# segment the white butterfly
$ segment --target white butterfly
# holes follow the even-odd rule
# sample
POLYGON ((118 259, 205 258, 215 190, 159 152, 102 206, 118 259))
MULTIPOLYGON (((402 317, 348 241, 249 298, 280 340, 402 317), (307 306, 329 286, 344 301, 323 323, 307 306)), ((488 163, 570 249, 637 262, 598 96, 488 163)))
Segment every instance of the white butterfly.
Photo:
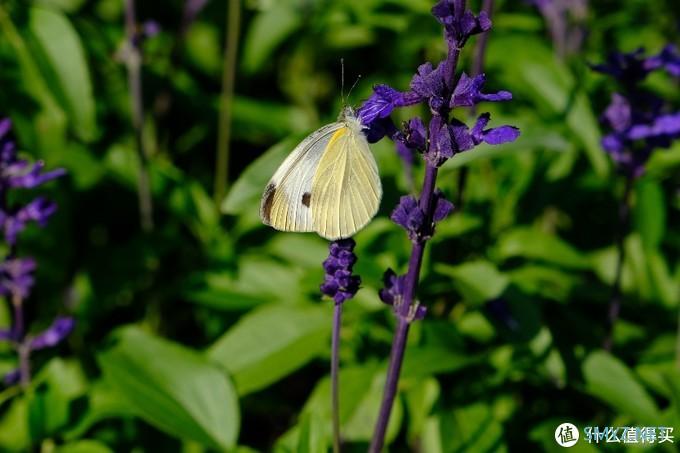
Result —
POLYGON ((363 131, 363 126, 350 107, 345 107, 337 122, 322 127, 303 140, 284 161, 275 173, 266 187, 261 200, 260 215, 264 224, 283 231, 306 232, 315 231, 321 236, 330 240, 350 237, 369 223, 378 210, 382 194, 382 189, 377 166, 363 131))

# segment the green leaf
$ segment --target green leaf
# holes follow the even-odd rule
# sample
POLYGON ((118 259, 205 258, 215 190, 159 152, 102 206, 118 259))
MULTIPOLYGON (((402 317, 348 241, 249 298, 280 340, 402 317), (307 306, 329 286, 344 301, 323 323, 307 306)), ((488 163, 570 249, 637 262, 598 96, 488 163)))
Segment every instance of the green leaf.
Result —
POLYGON ((526 265, 508 272, 508 274, 513 284, 520 288, 525 293, 531 295, 538 295, 545 298, 562 302, 567 301, 571 291, 578 279, 573 275, 550 267, 538 265, 526 265))
POLYGON ((498 241, 496 251, 500 260, 505 260, 514 257, 523 257, 529 259, 539 260, 569 268, 584 269, 590 266, 589 259, 568 243, 554 235, 548 234, 534 228, 522 227, 517 227, 504 234, 498 241))
POLYGON ((267 183, 278 167, 295 146, 296 139, 288 138, 275 145, 258 158, 246 168, 234 184, 221 205, 222 213, 235 215, 239 214, 245 210, 259 210, 260 199, 267 183))
POLYGON ((56 449, 56 453, 113 453, 113 450, 104 444, 100 442, 95 440, 86 439, 65 444, 61 446, 56 449))
POLYGON ((207 350, 208 357, 229 372, 233 378, 239 394, 243 395, 264 388, 301 367, 328 349, 332 307, 296 306, 268 305, 255 310, 246 315, 207 350))
POLYGON ((71 126, 79 138, 85 141, 89 141, 96 137, 96 123, 94 97, 87 63, 82 45, 78 35, 66 16, 56 11, 37 7, 31 9, 30 16, 30 29, 38 44, 48 66, 48 71, 52 77, 46 79, 56 81, 55 91, 69 117, 71 126))
POLYGON ((435 271, 441 274, 449 276, 453 278, 452 283, 463 296, 467 304, 477 306, 502 295, 509 283, 509 278, 497 270, 497 268, 489 261, 477 260, 479 261, 473 261, 456 266, 452 266, 441 264, 435 264, 435 271))
POLYGON ((631 370, 622 362, 605 351, 594 351, 585 359, 582 369, 588 393, 610 405, 614 410, 627 415, 641 423, 657 426, 659 425, 659 411, 654 401, 638 381, 631 370))
POLYGON ((0 448, 4 451, 27 451, 31 441, 28 422, 29 416, 28 402, 25 396, 20 396, 13 399, 8 405, 4 407, 2 417, 0 420, 0 448))
POLYGON ((251 74, 258 72, 267 61, 271 61, 277 48, 300 27, 302 16, 297 12, 286 2, 275 2, 270 4, 270 7, 259 13, 253 18, 246 33, 242 61, 242 66, 244 71, 251 74))
POLYGON ((117 342, 112 348, 98 356, 98 361, 108 382, 118 393, 144 420, 171 435, 196 441, 213 448, 228 449, 235 445, 239 429, 239 414, 236 394, 227 376, 218 368, 206 360, 199 354, 180 345, 154 336, 136 327, 126 327, 117 332, 117 342))
POLYGON ((658 247, 665 233, 666 223, 666 205, 663 192, 659 183, 648 178, 644 178, 635 185, 635 190, 636 200, 633 215, 636 230, 639 232, 643 243, 646 249, 654 249, 658 247))

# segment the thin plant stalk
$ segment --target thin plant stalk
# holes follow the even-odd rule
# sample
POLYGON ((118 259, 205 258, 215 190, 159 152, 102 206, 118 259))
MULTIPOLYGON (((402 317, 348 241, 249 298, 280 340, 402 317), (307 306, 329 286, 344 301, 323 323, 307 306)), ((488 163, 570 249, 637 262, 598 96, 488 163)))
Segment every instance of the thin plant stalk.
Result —
MULTIPOLYGON (((383 450, 385 436, 396 394, 410 325, 412 319, 408 314, 415 299, 426 242, 425 238, 414 241, 410 258, 408 271, 405 278, 403 300, 399 309, 398 322, 391 350, 383 397, 374 433, 369 450, 372 453, 379 453, 383 450)), ((435 166, 427 163, 423 187, 419 201, 420 209, 425 212, 430 223, 433 215, 433 197, 438 170, 435 166)), ((457 62, 460 49, 456 49, 453 58, 454 70, 457 62)))
POLYGON ((333 451, 335 453, 340 453, 341 449, 340 430, 340 416, 339 393, 339 351, 342 311, 343 303, 336 303, 334 305, 332 337, 331 366, 331 386, 332 400, 331 404, 332 410, 333 451))
POLYGON ((136 147, 140 163, 138 178, 138 194, 141 226, 143 231, 148 232, 153 231, 153 206, 148 165, 149 157, 145 148, 143 134, 144 109, 143 102, 143 93, 141 75, 141 62, 142 58, 135 14, 135 0, 125 0, 125 18, 127 45, 128 51, 125 60, 128 73, 128 78, 132 116, 132 124, 135 136, 136 147))
POLYGON ((237 51, 238 47, 241 8, 240 0, 228 0, 227 23, 227 31, 225 39, 224 62, 222 77, 222 87, 218 125, 218 141, 217 145, 214 188, 214 200, 218 208, 226 193, 228 187, 229 157, 231 134, 232 112, 235 83, 237 51))
POLYGON ((619 205, 618 212, 618 228, 616 244, 617 246, 617 257, 615 273, 609 305, 608 312, 608 332, 603 344, 605 350, 610 351, 613 345, 613 331, 616 323, 619 317, 622 298, 621 282, 625 257, 625 237, 629 227, 630 215, 630 198, 634 180, 632 176, 627 176, 626 179, 624 193, 619 205))

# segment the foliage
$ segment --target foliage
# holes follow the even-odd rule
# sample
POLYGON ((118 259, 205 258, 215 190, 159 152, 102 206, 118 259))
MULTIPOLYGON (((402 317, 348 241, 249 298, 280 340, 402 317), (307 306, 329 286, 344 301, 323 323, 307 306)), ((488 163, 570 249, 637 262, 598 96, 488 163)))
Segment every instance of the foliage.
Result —
MULTIPOLYGON (((154 205, 155 230, 144 233, 140 227, 136 190, 139 162, 132 126, 124 48, 123 2, 118 0, 0 0, 0 113, 12 119, 19 149, 69 173, 44 189, 60 206, 44 231, 29 225, 21 238, 21 253, 35 257, 39 268, 26 312, 37 333, 61 312, 76 318, 76 330, 58 348, 33 354, 34 379, 26 390, 4 386, 0 392, 0 451, 51 448, 59 452, 154 451, 323 451, 330 446, 331 418, 328 374, 332 305, 319 294, 328 244, 314 234, 280 234, 260 224, 257 209, 262 190, 275 168, 303 135, 335 118, 340 110, 340 59, 344 57, 347 86, 363 75, 348 99, 354 105, 369 97, 374 82, 404 88, 420 61, 439 61, 446 51, 439 26, 430 15, 431 2, 423 0, 309 1, 244 1, 235 94, 229 192, 219 212, 212 197, 226 2, 210 1, 183 33, 181 27, 184 2, 137 2, 138 19, 158 21, 162 32, 143 43, 144 129, 154 205)), ((464 451, 555 450, 554 427, 567 420, 579 426, 680 426, 680 372, 678 344, 680 221, 680 143, 653 156, 633 189, 631 230, 624 242, 623 303, 611 353, 602 351, 611 285, 615 274, 617 204, 624 189, 600 143, 599 114, 610 101, 610 80, 587 69, 614 50, 630 51, 643 45, 651 54, 679 38, 674 1, 591 2, 582 51, 560 58, 555 54, 543 18, 529 2, 496 2, 486 59, 487 91, 510 90, 512 103, 488 105, 495 123, 517 125, 523 133, 516 142, 497 147, 485 145, 454 157, 439 170, 438 186, 454 200, 461 167, 469 169, 463 205, 439 225, 425 256, 418 297, 429 306, 426 318, 412 327, 397 401, 388 432, 389 451, 464 451)), ((411 244, 388 218, 400 195, 414 190, 393 145, 384 140, 373 146, 385 193, 377 219, 355 236, 361 289, 345 306, 341 348, 341 422, 346 451, 366 451, 378 410, 395 318, 377 298, 385 268, 404 273, 411 244)), ((677 107, 680 94, 671 78, 654 75, 645 85, 677 107)), ((17 368, 15 354, 0 342, 0 374, 17 368)), ((1 304, 0 329, 12 324, 7 304, 1 304)), ((427 113, 415 107, 398 111, 400 120, 427 113)), ((459 62, 469 72, 474 38, 459 62)), ((420 162, 413 169, 416 181, 423 180, 420 162)))

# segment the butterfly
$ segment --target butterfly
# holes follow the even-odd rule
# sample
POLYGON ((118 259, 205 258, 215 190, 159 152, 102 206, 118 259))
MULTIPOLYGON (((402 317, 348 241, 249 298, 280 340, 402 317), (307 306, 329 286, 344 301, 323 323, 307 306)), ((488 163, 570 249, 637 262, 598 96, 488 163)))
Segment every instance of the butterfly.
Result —
POLYGON ((306 232, 314 231, 326 239, 333 240, 350 237, 367 225, 377 213, 382 195, 382 188, 377 165, 363 131, 364 127, 350 107, 345 107, 336 122, 327 125, 314 132, 302 141, 282 163, 267 185, 261 198, 260 215, 263 223, 281 231, 306 232))

